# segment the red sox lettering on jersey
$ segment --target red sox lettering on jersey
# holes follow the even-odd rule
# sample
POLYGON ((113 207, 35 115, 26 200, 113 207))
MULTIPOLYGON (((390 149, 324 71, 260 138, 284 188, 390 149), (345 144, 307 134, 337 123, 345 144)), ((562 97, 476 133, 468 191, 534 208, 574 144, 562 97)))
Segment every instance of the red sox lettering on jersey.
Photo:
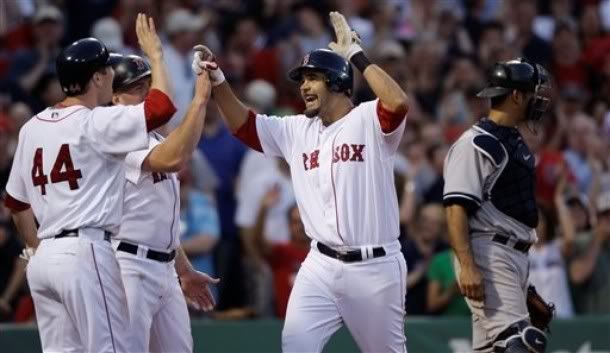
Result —
POLYGON ((312 238, 326 244, 340 246, 355 246, 373 244, 386 244, 395 241, 399 233, 397 198, 393 178, 393 160, 404 129, 404 119, 399 127, 388 133, 382 131, 378 114, 378 99, 355 106, 346 116, 326 127, 319 118, 308 118, 303 115, 289 116, 281 118, 262 115, 256 115, 256 132, 265 155, 284 157, 290 165, 294 191, 306 232, 312 238))
MULTIPOLYGON (((332 163, 345 162, 349 161, 354 162, 364 162, 363 152, 365 147, 365 144, 347 144, 345 143, 339 146, 335 146, 333 154, 332 163)), ((317 149, 312 152, 308 154, 304 153, 302 154, 303 158, 303 164, 306 171, 309 170, 314 169, 319 167, 319 149, 317 149)))

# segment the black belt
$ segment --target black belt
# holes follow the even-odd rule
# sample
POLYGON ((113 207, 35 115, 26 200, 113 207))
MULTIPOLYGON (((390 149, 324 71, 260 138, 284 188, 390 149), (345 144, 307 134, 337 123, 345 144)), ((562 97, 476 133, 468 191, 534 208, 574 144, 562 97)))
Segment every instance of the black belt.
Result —
MULTIPOLYGON (((175 257, 176 251, 174 250, 169 253, 166 253, 148 249, 146 252, 146 258, 161 262, 168 262, 172 261, 175 257)), ((129 253, 137 256, 139 246, 137 245, 121 241, 118 246, 116 250, 129 253)))
MULTIPOLYGON (((356 262, 363 261, 362 254, 360 250, 353 250, 344 252, 340 252, 333 249, 320 242, 317 242, 317 247, 320 252, 325 255, 339 260, 343 262, 356 262)), ((376 247, 372 249, 373 254, 373 258, 384 257, 386 253, 383 247, 376 247)))
MULTIPOLYGON (((512 246, 514 249, 527 254, 532 244, 528 242, 520 240, 516 240, 513 246, 512 246)), ((505 245, 509 243, 510 238, 511 237, 500 234, 494 234, 492 238, 492 241, 505 245)))
MULTIPOLYGON (((79 229, 67 229, 52 237, 56 239, 67 237, 78 237, 79 235, 79 229)), ((104 236, 103 240, 107 241, 109 242, 111 238, 112 233, 108 231, 104 231, 104 236)))

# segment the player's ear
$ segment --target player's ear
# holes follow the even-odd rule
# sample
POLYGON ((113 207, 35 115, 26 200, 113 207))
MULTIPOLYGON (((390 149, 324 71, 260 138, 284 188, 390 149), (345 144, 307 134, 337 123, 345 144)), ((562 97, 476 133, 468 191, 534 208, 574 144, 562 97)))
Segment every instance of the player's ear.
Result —
POLYGON ((517 90, 512 90, 511 94, 511 98, 514 104, 519 105, 522 101, 523 97, 523 93, 521 91, 517 90))
POLYGON ((115 105, 116 105, 120 104, 120 99, 118 94, 113 94, 112 99, 112 104, 115 105))

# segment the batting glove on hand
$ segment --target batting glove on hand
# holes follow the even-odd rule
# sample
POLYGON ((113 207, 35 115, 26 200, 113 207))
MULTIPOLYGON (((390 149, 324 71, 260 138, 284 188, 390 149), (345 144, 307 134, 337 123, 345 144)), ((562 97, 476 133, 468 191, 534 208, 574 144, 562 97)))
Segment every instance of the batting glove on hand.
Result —
POLYGON ((35 248, 31 247, 25 247, 19 256, 22 259, 26 261, 28 261, 34 256, 35 252, 35 248))
POLYGON ((195 74, 200 75, 204 70, 208 71, 211 83, 214 87, 219 85, 225 81, 225 77, 222 71, 218 65, 215 61, 215 57, 209 48, 203 45, 197 45, 193 48, 194 50, 194 57, 192 65, 192 68, 195 74))
POLYGON ((361 45, 361 41, 357 33, 351 29, 344 16, 338 12, 331 12, 329 14, 331 23, 335 32, 337 41, 329 43, 329 48, 336 53, 340 55, 348 61, 356 54, 363 51, 361 45))

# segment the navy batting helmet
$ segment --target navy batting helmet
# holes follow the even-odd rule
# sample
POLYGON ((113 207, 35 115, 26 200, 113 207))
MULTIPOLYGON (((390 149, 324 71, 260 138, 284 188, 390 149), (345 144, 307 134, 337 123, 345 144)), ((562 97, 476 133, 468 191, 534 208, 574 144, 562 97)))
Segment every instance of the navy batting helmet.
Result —
POLYGON ((111 54, 111 58, 110 60, 115 72, 113 83, 113 92, 119 92, 124 90, 134 83, 143 78, 151 76, 151 67, 142 57, 135 55, 122 56, 118 54, 111 54))
POLYGON ((338 92, 344 92, 350 95, 353 87, 353 70, 349 62, 339 55, 328 49, 317 49, 312 51, 303 58, 301 65, 291 70, 288 75, 291 80, 299 82, 301 79, 304 71, 309 70, 319 71, 325 74, 329 88, 333 91, 338 92))
POLYGON ((491 69, 488 79, 488 86, 477 94, 478 97, 489 98, 505 95, 515 90, 534 93, 534 97, 528 101, 527 118, 531 120, 539 120, 550 104, 551 79, 547 70, 542 66, 538 64, 527 60, 523 58, 497 63, 491 69))
POLYGON ((56 60, 56 67, 59 79, 63 92, 70 96, 74 96, 84 93, 86 87, 93 74, 104 67, 110 65, 108 61, 109 57, 108 51, 102 42, 94 38, 85 38, 74 42, 63 49, 56 60))

